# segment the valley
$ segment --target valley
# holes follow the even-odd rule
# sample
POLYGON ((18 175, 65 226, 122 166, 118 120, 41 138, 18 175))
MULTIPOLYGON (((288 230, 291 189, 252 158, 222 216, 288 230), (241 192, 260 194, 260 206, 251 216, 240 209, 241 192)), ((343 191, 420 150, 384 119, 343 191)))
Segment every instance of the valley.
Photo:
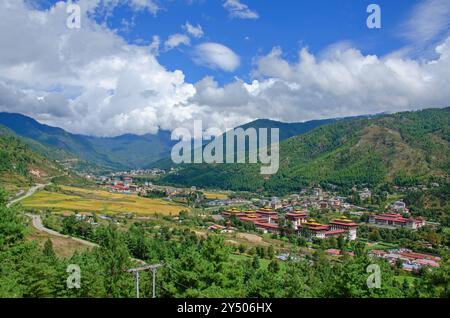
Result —
MULTIPOLYGON (((22 246, 28 250, 18 263, 26 267, 25 260, 34 257, 52 268, 54 280, 62 263, 75 261, 86 271, 94 272, 130 266, 134 259, 165 264, 158 274, 158 294, 164 297, 323 297, 329 294, 328 283, 333 285, 333 296, 352 297, 418 297, 445 294, 434 279, 448 272, 450 222, 448 194, 450 186, 448 178, 449 150, 448 120, 449 113, 447 109, 331 121, 281 141, 280 172, 269 178, 260 178, 258 165, 184 165, 152 168, 114 169, 95 160, 86 161, 85 170, 80 171, 47 154, 54 153, 53 146, 47 144, 37 147, 6 129, 0 139, 4 155, 1 166, 2 184, 10 193, 2 192, 9 202, 0 213, 0 224, 7 224, 14 234, 2 237, 3 246, 22 246), (383 288, 375 290, 366 287, 366 266, 378 263, 385 277, 383 288), (348 291, 340 282, 353 276, 352 289, 348 291), (38 149, 51 149, 41 153, 38 149)), ((92 278, 81 291, 69 292, 69 296, 89 296, 128 297, 134 294, 129 277, 119 272, 111 273, 115 283, 107 277, 92 278)), ((37 295, 67 294, 48 279, 43 281, 54 289, 26 292, 37 295)))

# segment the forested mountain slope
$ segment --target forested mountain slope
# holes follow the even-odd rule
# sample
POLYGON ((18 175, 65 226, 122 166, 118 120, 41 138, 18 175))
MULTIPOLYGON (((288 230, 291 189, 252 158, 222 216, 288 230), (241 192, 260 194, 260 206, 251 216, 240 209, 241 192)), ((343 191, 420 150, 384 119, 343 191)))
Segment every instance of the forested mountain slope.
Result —
POLYGON ((266 190, 280 193, 297 190, 306 185, 328 183, 340 186, 351 186, 357 184, 377 185, 384 182, 407 183, 423 180, 432 176, 447 177, 450 170, 450 108, 444 108, 377 116, 373 118, 360 118, 336 122, 319 127, 303 135, 292 137, 280 143, 280 168, 277 174, 270 176, 260 175, 258 165, 243 164, 187 165, 175 174, 168 175, 161 181, 183 185, 194 185, 204 187, 228 188, 238 190, 266 190))

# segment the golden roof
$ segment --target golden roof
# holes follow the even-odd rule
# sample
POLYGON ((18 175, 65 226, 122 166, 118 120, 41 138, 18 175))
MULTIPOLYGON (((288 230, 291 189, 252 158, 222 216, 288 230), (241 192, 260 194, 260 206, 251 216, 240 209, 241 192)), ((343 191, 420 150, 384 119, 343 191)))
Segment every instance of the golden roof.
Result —
POLYGON ((224 211, 226 212, 231 213, 238 213, 242 212, 236 209, 237 208, 233 208, 229 210, 224 211))
POLYGON ((308 219, 307 222, 304 223, 304 225, 313 226, 323 226, 323 224, 319 223, 314 219, 310 218, 312 219, 308 219))
POLYGON ((348 223, 352 223, 353 221, 349 219, 345 216, 341 216, 338 218, 334 220, 336 221, 348 223))

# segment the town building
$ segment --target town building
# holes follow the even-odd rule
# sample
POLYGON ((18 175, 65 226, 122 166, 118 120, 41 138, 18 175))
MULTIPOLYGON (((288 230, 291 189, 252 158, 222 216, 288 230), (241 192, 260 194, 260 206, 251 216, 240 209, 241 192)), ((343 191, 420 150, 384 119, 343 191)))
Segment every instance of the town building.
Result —
POLYGON ((299 231, 300 235, 310 238, 319 238, 319 239, 335 237, 343 236, 349 240, 356 240, 356 232, 357 224, 351 221, 347 221, 343 219, 337 219, 333 221, 329 225, 317 223, 314 219, 309 219, 307 222, 301 223, 299 227, 299 231))
POLYGON ((364 188, 359 194, 360 199, 362 200, 366 200, 370 198, 371 198, 372 194, 370 190, 368 188, 364 188))
POLYGON ((342 230, 346 231, 348 238, 348 240, 356 240, 357 236, 357 232, 358 224, 356 223, 344 216, 342 216, 330 222, 331 231, 332 230, 342 230))
POLYGON ((275 210, 279 209, 283 207, 283 201, 276 197, 274 197, 271 199, 270 206, 271 208, 275 210))
POLYGON ((123 177, 123 185, 127 187, 131 186, 133 182, 133 179, 130 177, 123 177))
POLYGON ((439 263, 442 259, 440 257, 428 254, 422 253, 417 253, 412 251, 408 249, 393 249, 388 251, 380 250, 373 250, 369 252, 369 257, 376 257, 385 259, 393 266, 397 264, 397 262, 401 262, 403 270, 408 271, 415 271, 420 270, 423 266, 434 267, 440 267, 439 263))
POLYGON ((262 222, 254 222, 256 228, 264 232, 265 233, 271 233, 278 234, 280 231, 279 227, 277 224, 262 222))
POLYGON ((268 223, 272 223, 272 219, 277 217, 278 215, 279 214, 275 211, 269 208, 262 208, 258 210, 257 209, 256 214, 262 218, 267 220, 268 223))
POLYGON ((313 219, 310 219, 300 225, 299 230, 300 235, 310 238, 325 238, 325 232, 329 231, 329 226, 327 225, 321 224, 317 222, 313 219))
POLYGON ((384 213, 379 215, 373 214, 369 216, 369 223, 373 224, 377 226, 389 228, 408 228, 414 230, 418 229, 425 225, 425 220, 422 218, 404 218, 402 215, 394 213, 384 213))
POLYGON ((409 213, 409 211, 406 206, 406 204, 402 201, 396 201, 390 205, 390 209, 395 212, 398 213, 409 213))
POLYGON ((305 212, 301 212, 295 211, 297 212, 290 212, 285 214, 285 219, 288 221, 292 222, 293 228, 296 230, 298 230, 299 226, 303 223, 307 222, 308 214, 305 212))

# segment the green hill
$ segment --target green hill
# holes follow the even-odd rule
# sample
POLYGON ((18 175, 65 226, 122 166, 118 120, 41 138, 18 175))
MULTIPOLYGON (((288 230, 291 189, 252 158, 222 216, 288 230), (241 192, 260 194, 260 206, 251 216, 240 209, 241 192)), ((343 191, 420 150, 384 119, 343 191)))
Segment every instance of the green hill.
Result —
MULTIPOLYGON (((249 128, 253 128, 257 130, 257 135, 259 135, 259 128, 265 128, 269 130, 275 128, 279 129, 279 141, 282 141, 292 137, 300 135, 312 130, 323 125, 343 120, 347 120, 350 118, 343 118, 339 119, 332 119, 314 120, 305 122, 301 122, 287 123, 266 119, 259 119, 235 128, 241 128, 245 130, 249 128)), ((166 156, 166 157, 151 164, 146 167, 150 168, 154 167, 164 169, 168 169, 177 166, 172 161, 170 157, 166 156)), ((205 142, 203 146, 204 148, 209 142, 205 142)), ((193 154, 194 150, 192 150, 191 158, 193 158, 193 154)), ((225 153, 225 147, 224 150, 225 153)))
POLYGON ((23 189, 36 182, 45 182, 54 176, 61 174, 61 168, 54 162, 35 152, 18 138, 10 134, 10 131, 0 126, 0 186, 15 194, 19 189, 23 189))
POLYGON ((112 170, 123 170, 143 167, 162 158, 167 157, 173 144, 170 138, 170 133, 166 131, 160 131, 154 135, 149 134, 140 136, 136 135, 124 135, 116 137, 109 137, 105 138, 72 134, 60 128, 50 126, 42 124, 31 118, 20 114, 6 113, 0 113, 0 124, 8 128, 21 138, 34 149, 38 151, 47 151, 47 155, 53 159, 62 160, 66 159, 70 157, 79 159, 79 163, 74 167, 80 170, 99 170, 103 169, 112 170))
POLYGON ((165 176, 161 181, 177 185, 222 188, 253 191, 262 190, 274 193, 284 193, 297 190, 307 185, 330 183, 339 186, 349 187, 358 184, 377 185, 387 181, 399 184, 419 182, 432 176, 447 177, 450 170, 450 108, 443 109, 430 109, 414 112, 407 112, 390 115, 380 115, 373 118, 359 118, 331 123, 317 128, 303 135, 292 137, 280 143, 280 168, 277 174, 270 176, 260 176, 258 165, 243 164, 193 165, 184 166, 176 173, 165 176))

